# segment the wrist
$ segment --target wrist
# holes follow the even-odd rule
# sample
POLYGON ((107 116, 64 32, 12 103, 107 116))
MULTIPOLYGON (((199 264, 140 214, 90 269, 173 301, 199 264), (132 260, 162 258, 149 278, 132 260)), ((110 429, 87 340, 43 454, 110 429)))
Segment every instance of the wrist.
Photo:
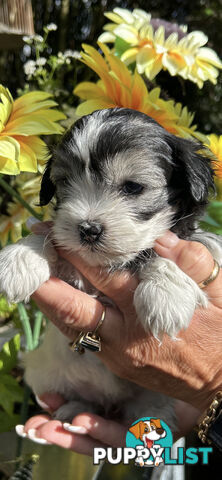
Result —
POLYGON ((197 407, 201 413, 201 416, 205 411, 207 409, 208 409, 211 403, 215 397, 217 393, 217 392, 222 391, 222 372, 218 372, 215 376, 213 380, 201 391, 198 400, 197 398, 198 403, 197 407))
POLYGON ((222 452, 222 391, 218 391, 215 396, 208 408, 204 413, 199 420, 197 429, 199 437, 203 444, 214 445, 222 452))

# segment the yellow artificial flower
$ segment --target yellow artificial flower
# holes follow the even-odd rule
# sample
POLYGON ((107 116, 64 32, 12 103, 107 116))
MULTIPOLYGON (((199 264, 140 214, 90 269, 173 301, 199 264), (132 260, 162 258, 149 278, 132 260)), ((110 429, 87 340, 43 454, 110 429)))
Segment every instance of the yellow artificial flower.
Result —
POLYGON ((154 119, 167 130, 173 134, 187 138, 194 137, 202 141, 206 140, 202 134, 196 131, 196 126, 192 125, 193 115, 187 111, 187 107, 183 108, 180 103, 175 104, 173 100, 166 101, 160 98, 160 88, 154 88, 149 92, 143 80, 139 74, 130 72, 124 63, 110 52, 108 47, 98 43, 104 54, 104 58, 96 49, 88 45, 83 45, 84 51, 81 55, 81 61, 95 71, 100 78, 97 83, 89 82, 83 82, 76 86, 73 92, 82 99, 86 100, 77 107, 76 114, 80 116, 92 113, 95 109, 112 108, 117 106, 134 109, 146 114, 154 119))
MULTIPOLYGON (((7 243, 9 238, 13 243, 19 240, 22 236, 22 231, 28 217, 30 217, 30 212, 25 208, 16 199, 8 203, 7 208, 7 215, 0 215, 0 243, 3 248, 7 243)), ((16 179, 16 189, 20 195, 37 213, 41 213, 43 216, 43 220, 50 220, 50 207, 37 207, 39 200, 39 194, 42 175, 37 174, 34 175, 30 173, 21 173, 16 179)))
POLYGON ((0 173, 14 175, 18 175, 20 171, 33 172, 37 172, 37 161, 42 162, 46 159, 47 153, 47 148, 45 142, 39 138, 39 135, 62 134, 63 128, 56 122, 66 118, 62 112, 51 108, 58 104, 49 98, 52 96, 48 93, 39 91, 34 91, 26 94, 14 101, 8 89, 0 85, 0 173))
POLYGON ((213 153, 216 158, 216 159, 212 161, 212 163, 215 173, 216 177, 220 180, 222 180, 222 135, 220 136, 214 135, 216 134, 212 134, 208 136, 209 142, 209 148, 213 153))
POLYGON ((128 65, 136 62, 137 71, 141 74, 145 74, 148 79, 153 80, 158 73, 163 69, 168 71, 172 76, 179 75, 194 82, 201 88, 206 80, 210 80, 214 85, 217 82, 218 70, 222 68, 222 63, 216 53, 211 49, 206 47, 202 48, 208 41, 208 37, 201 31, 196 31, 186 34, 187 26, 180 26, 158 19, 151 19, 151 15, 139 9, 135 9, 131 12, 125 9, 119 8, 114 8, 113 12, 108 12, 104 14, 113 22, 108 24, 103 28, 107 31, 99 37, 99 41, 106 43, 115 42, 118 38, 126 42, 124 46, 124 51, 121 56, 120 59, 128 65))

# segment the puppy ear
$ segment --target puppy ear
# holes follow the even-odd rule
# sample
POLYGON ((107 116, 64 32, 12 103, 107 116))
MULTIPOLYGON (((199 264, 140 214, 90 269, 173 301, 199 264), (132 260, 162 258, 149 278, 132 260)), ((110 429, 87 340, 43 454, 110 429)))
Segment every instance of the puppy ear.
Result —
POLYGON ((213 172, 211 165, 211 155, 207 148, 205 148, 202 144, 176 137, 174 137, 170 145, 173 150, 173 162, 175 166, 173 178, 172 179, 174 183, 174 188, 181 189, 188 195, 190 194, 194 203, 205 205, 207 202, 209 190, 210 188, 214 189, 213 172))
POLYGON ((156 418, 150 418, 150 423, 153 423, 156 427, 157 428, 163 428, 161 424, 161 423, 160 419, 156 418))
POLYGON ((40 193, 40 206, 44 206, 48 204, 53 197, 55 193, 55 186, 51 180, 50 175, 51 170, 52 158, 48 161, 48 162, 42 178, 40 193))
POLYGON ((143 425, 143 422, 141 421, 137 422, 136 424, 129 428, 129 430, 138 440, 140 436, 140 427, 142 423, 143 425))

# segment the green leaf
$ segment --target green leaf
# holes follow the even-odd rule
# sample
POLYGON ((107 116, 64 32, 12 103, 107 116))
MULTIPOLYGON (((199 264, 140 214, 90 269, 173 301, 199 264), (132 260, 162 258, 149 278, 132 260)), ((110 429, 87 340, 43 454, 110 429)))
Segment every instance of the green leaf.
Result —
POLYGON ((13 413, 14 407, 14 403, 17 402, 21 403, 23 400, 24 392, 22 388, 18 383, 16 379, 10 375, 6 374, 0 374, 0 404, 3 409, 4 410, 10 415, 14 414, 13 413))
POLYGON ((215 233, 219 235, 222 235, 222 226, 218 227, 220 226, 215 226, 207 222, 203 221, 200 222, 200 227, 204 230, 210 232, 215 233))
POLYGON ((18 305, 13 304, 9 304, 6 299, 3 295, 0 295, 0 317, 7 318, 8 318, 13 311, 16 310, 17 306, 18 305))
POLYGON ((20 415, 18 414, 14 414, 10 415, 8 414, 4 411, 0 411, 0 433, 6 432, 9 431, 15 427, 15 425, 19 423, 20 419, 20 415))
POLYGON ((115 50, 115 54, 120 58, 123 53, 128 49, 130 48, 130 44, 121 38, 120 37, 116 37, 115 44, 114 43, 115 50))
POLYGON ((214 15, 214 11, 210 8, 206 8, 205 10, 205 14, 208 16, 213 16, 214 15))
POLYGON ((218 226, 222 226, 222 202, 216 201, 212 202, 211 202, 207 210, 209 217, 210 217, 214 220, 220 225, 218 226))
POLYGON ((17 364, 17 355, 20 348, 20 334, 18 333, 8 342, 5 343, 1 352, 0 353, 0 374, 6 373, 10 372, 13 367, 17 364))

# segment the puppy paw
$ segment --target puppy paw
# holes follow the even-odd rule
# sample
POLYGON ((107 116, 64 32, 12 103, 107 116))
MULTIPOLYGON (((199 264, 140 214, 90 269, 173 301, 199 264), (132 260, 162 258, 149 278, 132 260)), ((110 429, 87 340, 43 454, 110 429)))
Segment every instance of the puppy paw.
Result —
POLYGON ((73 400, 64 404, 60 407, 58 408, 56 412, 53 413, 53 418, 61 421, 71 423, 74 417, 79 414, 85 412, 95 413, 95 409, 93 407, 90 403, 79 400, 73 400))
MULTIPOLYGON (((44 246, 45 237, 41 236, 30 235, 17 243, 6 247, 0 252, 0 292, 5 294, 9 302, 16 303, 22 301, 28 302, 31 294, 43 283, 49 279, 50 275, 50 267, 46 256, 49 252, 49 245, 44 246)), ((52 258, 52 253, 50 250, 50 255, 52 258)))
POLYGON ((200 289, 196 283, 177 267, 174 263, 169 260, 158 258, 150 268, 142 272, 142 280, 135 291, 134 298, 134 304, 139 319, 146 330, 150 330, 159 340, 165 332, 174 339, 181 329, 186 329, 188 326, 197 306, 206 307, 208 303, 206 294, 200 289))

